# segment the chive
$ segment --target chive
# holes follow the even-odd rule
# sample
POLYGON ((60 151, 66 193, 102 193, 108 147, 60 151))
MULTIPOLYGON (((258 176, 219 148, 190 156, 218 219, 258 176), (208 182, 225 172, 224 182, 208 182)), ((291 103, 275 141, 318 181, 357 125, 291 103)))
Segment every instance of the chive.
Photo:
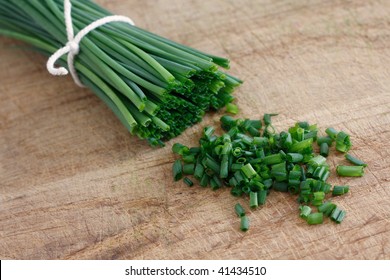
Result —
POLYGON ((329 154, 329 147, 327 143, 325 142, 323 143, 321 143, 320 148, 320 155, 324 157, 327 157, 329 154))
POLYGON ((318 207, 318 211, 322 213, 326 216, 329 217, 332 213, 333 211, 336 207, 336 205, 330 202, 327 202, 319 206, 318 207))
POLYGON ((194 177, 199 180, 201 179, 204 173, 204 168, 200 160, 198 160, 197 164, 196 164, 194 173, 194 177))
POLYGON ((233 172, 237 172, 235 171, 241 170, 241 169, 244 165, 241 163, 233 163, 231 166, 231 171, 233 172))
POLYGON ((229 179, 229 186, 231 186, 235 187, 239 184, 238 183, 235 177, 233 177, 229 179))
POLYGON ((312 210, 309 206, 305 205, 306 206, 301 206, 300 209, 300 217, 304 219, 307 219, 310 214, 312 210))
POLYGON ((195 184, 187 177, 186 176, 183 180, 185 184, 186 184, 190 187, 191 187, 195 184))
POLYGON ((341 152, 348 152, 350 149, 352 145, 350 141, 350 139, 349 135, 342 131, 341 131, 337 134, 336 141, 336 149, 341 152))
POLYGON ((336 171, 339 176, 348 177, 360 177, 364 175, 364 167, 362 166, 345 166, 339 165, 338 167, 337 165, 336 171))
POLYGON ((293 143, 290 149, 289 148, 289 152, 297 152, 302 153, 308 151, 306 150, 312 148, 313 138, 309 138, 299 142, 293 143))
POLYGON ((189 148, 188 147, 183 145, 179 143, 175 143, 174 145, 173 143, 172 150, 173 152, 179 155, 184 155, 188 153, 189 152, 189 148))
POLYGON ((326 158, 321 155, 318 155, 309 160, 308 165, 310 165, 314 167, 316 167, 324 165, 326 162, 326 158))
POLYGON ((229 162, 228 158, 229 159, 228 155, 223 155, 222 158, 221 166, 220 171, 220 178, 227 178, 228 176, 229 162))
POLYGON ((182 169, 182 165, 180 160, 176 160, 173 165, 173 176, 175 181, 177 181, 181 179, 183 175, 182 169))
POLYGON ((258 193, 256 192, 252 192, 252 191, 249 193, 250 197, 250 202, 249 204, 250 208, 257 208, 258 206, 258 193))
POLYGON ((250 163, 249 163, 245 165, 241 168, 241 170, 247 178, 251 178, 255 176, 257 174, 256 171, 255 171, 250 163))
POLYGON ((345 158, 350 162, 354 164, 354 165, 366 167, 367 165, 367 164, 353 156, 349 154, 345 154, 345 158))
POLYGON ((279 154, 274 154, 266 156, 263 159, 263 163, 267 165, 271 165, 283 162, 282 156, 278 153, 279 154))
POLYGON ((344 218, 346 214, 346 212, 345 211, 340 209, 341 208, 336 207, 333 211, 331 215, 330 216, 331 220, 336 222, 337 223, 341 223, 344 218))
POLYGON ((300 162, 303 160, 303 155, 298 153, 289 153, 286 155, 286 159, 287 161, 295 163, 300 162))
POLYGON ((242 155, 242 149, 240 147, 236 147, 235 149, 234 147, 233 153, 232 151, 233 156, 238 157, 242 155))
POLYGON ((205 165, 214 172, 218 174, 220 173, 220 165, 213 159, 209 157, 208 157, 205 162, 205 165))
POLYGON ((193 154, 189 154, 187 155, 183 155, 182 158, 185 164, 186 163, 194 163, 195 161, 195 155, 193 154))
POLYGON ((242 216, 240 222, 241 220, 240 225, 240 227, 241 231, 245 232, 248 231, 249 227, 249 220, 247 216, 242 216))
POLYGON ((236 213, 238 217, 242 217, 246 215, 244 214, 246 214, 244 209, 240 203, 237 203, 235 206, 235 213, 236 213))
POLYGON ((207 187, 209 183, 210 179, 210 177, 205 173, 204 173, 200 181, 200 186, 205 187, 207 187))
POLYGON ((317 138, 317 143, 320 147, 321 145, 321 144, 325 143, 330 147, 332 144, 334 140, 330 137, 328 136, 324 136, 326 137, 321 137, 317 138))
POLYGON ((271 123, 271 117, 279 115, 277 114, 264 114, 263 119, 264 122, 266 126, 270 125, 271 123))
POLYGON ((230 103, 229 102, 226 106, 226 111, 229 113, 234 114, 234 115, 238 113, 238 109, 237 105, 230 103))
POLYGON ((338 133, 334 128, 330 127, 329 129, 328 127, 325 131, 326 133, 331 139, 336 140, 337 135, 338 133))
POLYGON ((338 196, 348 193, 349 189, 349 186, 334 186, 332 193, 333 196, 338 196))
POLYGON ((264 205, 266 201, 267 195, 267 190, 259 190, 257 193, 257 200, 259 205, 264 205))
POLYGON ((323 222, 323 213, 319 213, 321 212, 317 213, 312 213, 307 216, 307 222, 309 225, 322 224, 323 222))
POLYGON ((191 163, 189 164, 184 164, 183 167, 183 174, 189 175, 193 175, 194 174, 195 164, 191 163))

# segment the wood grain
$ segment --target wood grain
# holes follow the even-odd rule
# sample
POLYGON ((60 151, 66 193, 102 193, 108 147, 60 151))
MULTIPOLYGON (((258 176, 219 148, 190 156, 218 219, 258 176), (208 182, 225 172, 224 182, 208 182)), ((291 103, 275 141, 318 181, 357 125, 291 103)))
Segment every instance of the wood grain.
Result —
MULTIPOLYGON (((233 212, 233 206, 237 201, 226 189, 215 192, 197 187, 189 188, 182 183, 172 183, 171 164, 174 158, 170 150, 173 140, 163 149, 152 149, 146 143, 130 136, 111 112, 90 91, 75 87, 70 78, 49 77, 44 68, 45 58, 18 47, 20 43, 0 37, 0 259, 390 259, 390 44, 390 1, 319 1, 224 0, 202 1, 198 0, 120 1, 98 1, 114 12, 131 16, 139 26, 193 47, 231 58, 231 73, 246 81, 236 94, 242 117, 258 118, 265 112, 281 113, 274 121, 280 131, 300 120, 307 120, 324 129, 329 126, 344 130, 351 134, 354 145, 352 153, 368 162, 365 177, 356 179, 330 177, 330 183, 351 185, 351 194, 334 200, 347 211, 346 221, 339 225, 326 221, 324 225, 311 227, 298 218, 295 198, 279 193, 272 193, 265 208, 250 213, 251 230, 243 235, 238 229, 239 223, 233 212)), ((188 130, 174 141, 195 145, 202 126, 217 124, 221 113, 208 115, 202 123, 188 130)), ((332 167, 344 162, 341 155, 333 154, 330 160, 332 167)))

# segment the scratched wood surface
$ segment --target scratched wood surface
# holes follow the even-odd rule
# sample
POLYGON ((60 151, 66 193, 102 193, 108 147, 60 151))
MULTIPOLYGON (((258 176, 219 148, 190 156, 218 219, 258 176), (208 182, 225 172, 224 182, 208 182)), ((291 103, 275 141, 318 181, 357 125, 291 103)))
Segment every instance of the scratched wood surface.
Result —
MULTIPOLYGON (((163 149, 152 149, 144 142, 130 136, 111 112, 88 90, 77 88, 68 77, 51 77, 45 70, 45 60, 40 55, 31 53, 12 40, 0 37, 0 259, 390 259, 390 2, 365 0, 341 1, 204 0, 114 1, 98 0, 114 12, 131 16, 139 26, 193 47, 231 58, 231 72, 246 81, 236 93, 241 117, 259 118, 265 112, 281 113, 274 121, 279 131, 303 119, 316 124, 324 130, 328 125, 351 133, 354 146, 351 153, 368 162, 365 177, 356 179, 331 177, 330 183, 351 185, 351 193, 334 200, 347 211, 347 218, 340 226, 328 221, 318 226, 308 226, 299 218, 295 198, 281 193, 272 193, 263 209, 250 213, 251 229, 245 234, 238 231, 239 223, 232 209, 236 202, 246 203, 246 199, 235 199, 226 188, 215 192, 198 187, 188 188, 181 182, 173 184, 171 176, 172 141, 163 149)), ((195 146, 203 125, 217 125, 221 112, 207 116, 201 124, 189 129, 175 141, 195 146)), ((329 158, 332 168, 344 162, 341 154, 334 154, 329 158)))

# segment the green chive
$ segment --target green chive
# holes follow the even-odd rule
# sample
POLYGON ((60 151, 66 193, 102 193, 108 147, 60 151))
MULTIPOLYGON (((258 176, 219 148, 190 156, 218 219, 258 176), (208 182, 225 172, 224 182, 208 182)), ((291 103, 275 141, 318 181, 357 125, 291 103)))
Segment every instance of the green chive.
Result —
POLYGON ((323 213, 312 213, 307 216, 307 222, 309 225, 322 224, 323 222, 323 213))
POLYGON ((186 184, 191 187, 195 184, 187 177, 186 176, 183 180, 185 184, 186 184))
POLYGON ((303 155, 298 153, 288 153, 286 156, 287 161, 295 163, 300 162, 303 160, 303 155))
POLYGON ((324 157, 327 157, 329 154, 329 147, 327 143, 325 142, 323 143, 321 143, 320 148, 320 155, 324 157))
POLYGON ((182 165, 181 160, 176 160, 173 165, 173 176, 175 181, 176 181, 180 180, 183 176, 182 165))
POLYGON ((317 138, 317 143, 320 147, 321 145, 321 144, 325 143, 330 147, 332 144, 334 140, 330 137, 328 136, 324 136, 326 137, 321 137, 317 138))
POLYGON ((249 220, 247 216, 242 216, 241 218, 240 227, 241 231, 245 232, 248 231, 249 227, 249 220))
POLYGON ((360 177, 364 175, 364 167, 362 166, 345 166, 339 165, 338 167, 337 165, 336 171, 339 176, 348 177, 360 177))
POLYGON ((172 151, 177 154, 182 155, 187 154, 189 152, 189 148, 188 147, 183 145, 179 143, 175 143, 172 147, 172 151))
POLYGON ((312 210, 309 206, 305 205, 306 206, 301 206, 300 209, 300 217, 304 219, 307 219, 310 214, 312 210))
POLYGON ((334 186, 332 193, 333 196, 339 196, 345 194, 349 192, 349 186, 334 186))
POLYGON ((187 175, 192 175, 194 174, 195 164, 191 163, 189 164, 184 164, 183 167, 183 173, 187 175))
POLYGON ((257 208, 258 206, 258 196, 257 192, 251 192, 249 193, 250 197, 250 202, 249 204, 250 208, 257 208))
POLYGON ((366 167, 367 165, 367 164, 353 156, 349 154, 345 154, 345 158, 349 161, 355 165, 360 166, 366 167))
POLYGON ((257 174, 256 171, 255 171, 250 163, 249 163, 245 165, 241 168, 241 170, 247 178, 251 178, 255 176, 257 174))
POLYGON ((329 129, 328 127, 325 131, 326 133, 331 139, 336 140, 337 135, 338 133, 334 128, 330 127, 329 129))
POLYGON ((238 217, 242 217, 246 215, 244 214, 246 214, 244 209, 240 203, 237 203, 235 206, 235 211, 238 217))
POLYGON ((226 106, 226 111, 229 113, 234 114, 234 115, 238 113, 238 109, 237 105, 230 103, 229 102, 226 106))

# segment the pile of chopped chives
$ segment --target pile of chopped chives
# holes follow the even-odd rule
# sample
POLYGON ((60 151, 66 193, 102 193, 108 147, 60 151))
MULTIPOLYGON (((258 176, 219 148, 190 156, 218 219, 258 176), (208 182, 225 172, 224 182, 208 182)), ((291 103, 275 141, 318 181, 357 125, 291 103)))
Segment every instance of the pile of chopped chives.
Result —
MULTIPOLYGON (((102 26, 88 34, 81 42, 80 51, 75 60, 75 67, 82 83, 91 89, 99 98, 103 100, 130 132, 143 139, 147 139, 151 145, 163 145, 163 141, 173 138, 182 133, 185 129, 202 120, 206 111, 219 109, 233 101, 232 93, 237 86, 241 84, 241 80, 221 71, 218 67, 229 68, 229 59, 210 55, 166 39, 135 26, 117 22, 102 26)), ((25 0, 0 0, 0 34, 26 42, 45 55, 50 55, 67 43, 62 0, 31 1, 25 0)), ((75 33, 96 20, 112 14, 91 1, 72 0, 72 16, 75 33)), ((65 56, 58 63, 67 68, 65 56)), ((235 111, 234 105, 229 105, 228 111, 235 111)))
MULTIPOLYGON (((346 211, 338 207, 329 197, 339 196, 349 192, 349 186, 332 186, 327 182, 331 171, 326 158, 329 154, 329 150, 335 141, 335 149, 345 154, 346 159, 354 165, 346 166, 336 166, 338 176, 363 176, 366 164, 360 160, 347 153, 352 146, 349 135, 342 131, 337 131, 333 128, 326 129, 327 136, 318 138, 318 127, 305 122, 299 122, 285 131, 277 133, 271 122, 271 117, 277 114, 265 114, 263 120, 235 119, 229 116, 224 116, 220 119, 222 128, 226 132, 220 136, 214 135, 214 127, 205 127, 202 136, 199 141, 200 146, 190 148, 176 142, 172 147, 173 152, 181 157, 174 162, 173 169, 174 180, 178 181, 184 177, 184 182, 189 186, 194 186, 193 182, 188 176, 194 177, 202 187, 210 186, 212 190, 216 190, 224 186, 231 187, 231 194, 238 197, 245 196, 249 199, 248 208, 255 209, 265 204, 267 197, 272 190, 289 193, 297 196, 300 215, 309 225, 322 224, 325 216, 337 223, 341 223, 346 215, 346 211), (316 142, 319 147, 319 154, 315 152, 313 147, 316 142)), ((241 231, 247 231, 249 227, 249 222, 244 208, 238 202, 235 206, 235 212, 241 220, 241 231)))

